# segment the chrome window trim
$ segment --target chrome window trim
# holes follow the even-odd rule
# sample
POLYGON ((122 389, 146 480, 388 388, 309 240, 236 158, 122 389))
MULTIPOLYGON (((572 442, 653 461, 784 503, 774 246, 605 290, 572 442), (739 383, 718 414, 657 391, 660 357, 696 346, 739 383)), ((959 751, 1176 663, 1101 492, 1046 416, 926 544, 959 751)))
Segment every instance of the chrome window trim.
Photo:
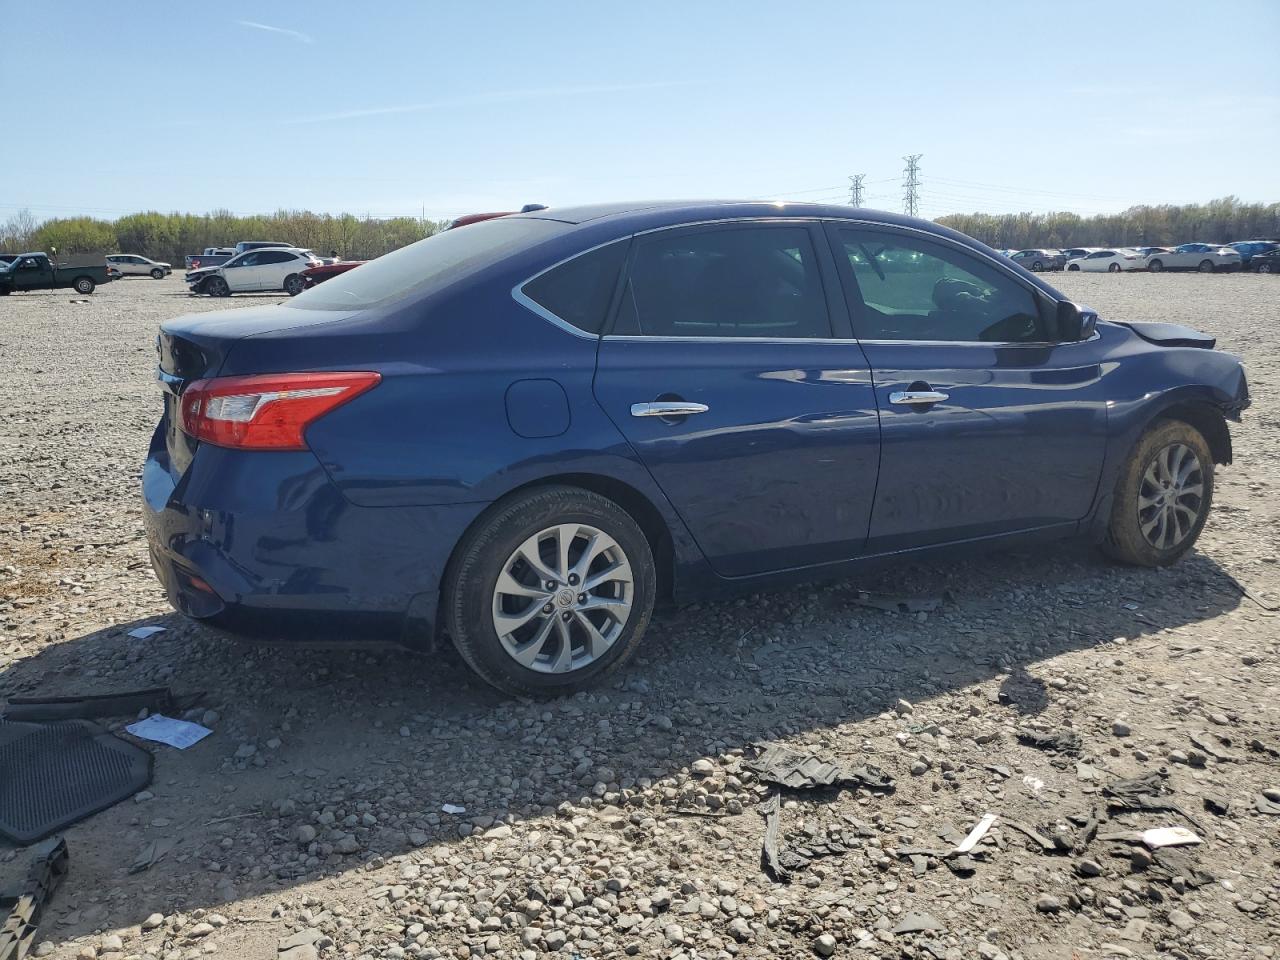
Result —
POLYGON ((856 339, 846 338, 731 337, 727 336, 656 336, 634 335, 606 335, 602 340, 622 342, 713 343, 776 344, 859 344, 856 339))

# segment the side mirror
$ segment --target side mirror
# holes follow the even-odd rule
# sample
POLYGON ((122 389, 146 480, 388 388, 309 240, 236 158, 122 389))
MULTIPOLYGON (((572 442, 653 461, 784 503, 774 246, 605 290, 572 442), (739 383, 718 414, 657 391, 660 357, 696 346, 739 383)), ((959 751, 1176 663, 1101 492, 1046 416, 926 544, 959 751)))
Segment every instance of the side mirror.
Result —
POLYGON ((1097 315, 1091 310, 1085 309, 1070 301, 1059 301, 1057 311, 1057 321, 1059 338, 1065 342, 1075 342, 1089 339, 1096 330, 1097 315))

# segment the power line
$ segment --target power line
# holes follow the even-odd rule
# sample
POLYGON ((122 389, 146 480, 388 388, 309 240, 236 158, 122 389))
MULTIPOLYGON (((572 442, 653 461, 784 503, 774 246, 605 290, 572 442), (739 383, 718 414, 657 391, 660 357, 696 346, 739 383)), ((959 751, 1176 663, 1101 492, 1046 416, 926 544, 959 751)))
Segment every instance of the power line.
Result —
POLYGON ((920 182, 918 162, 922 155, 918 154, 903 157, 907 164, 904 174, 904 213, 914 218, 917 214, 920 182))

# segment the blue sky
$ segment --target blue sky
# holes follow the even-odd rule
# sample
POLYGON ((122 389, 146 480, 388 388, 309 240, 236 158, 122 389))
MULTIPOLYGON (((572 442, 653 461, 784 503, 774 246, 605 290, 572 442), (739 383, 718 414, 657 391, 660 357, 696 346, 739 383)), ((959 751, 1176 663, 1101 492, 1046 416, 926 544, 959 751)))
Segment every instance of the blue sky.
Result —
POLYGON ((524 204, 670 197, 728 197, 815 200, 848 198, 848 175, 865 173, 867 205, 901 210, 903 154, 921 153, 922 213, 1070 209, 1085 213, 1119 210, 1133 203, 1192 202, 1232 193, 1250 201, 1280 201, 1280 1, 1240 0, 1220 6, 1194 2, 795 2, 433 2, 307 3, 1 3, 0 82, 11 108, 0 148, 0 220, 24 206, 40 217, 156 210, 267 212, 282 208, 439 218, 524 204))

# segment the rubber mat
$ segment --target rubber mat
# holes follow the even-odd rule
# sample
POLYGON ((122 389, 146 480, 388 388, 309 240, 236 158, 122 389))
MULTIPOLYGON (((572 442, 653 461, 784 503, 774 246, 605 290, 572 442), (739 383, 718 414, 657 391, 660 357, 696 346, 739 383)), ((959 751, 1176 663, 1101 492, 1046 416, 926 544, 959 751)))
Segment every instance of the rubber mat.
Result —
POLYGON ((97 724, 82 719, 39 724, 0 721, 0 835, 20 845, 29 844, 125 799, 146 786, 152 777, 152 754, 106 732, 97 724))

